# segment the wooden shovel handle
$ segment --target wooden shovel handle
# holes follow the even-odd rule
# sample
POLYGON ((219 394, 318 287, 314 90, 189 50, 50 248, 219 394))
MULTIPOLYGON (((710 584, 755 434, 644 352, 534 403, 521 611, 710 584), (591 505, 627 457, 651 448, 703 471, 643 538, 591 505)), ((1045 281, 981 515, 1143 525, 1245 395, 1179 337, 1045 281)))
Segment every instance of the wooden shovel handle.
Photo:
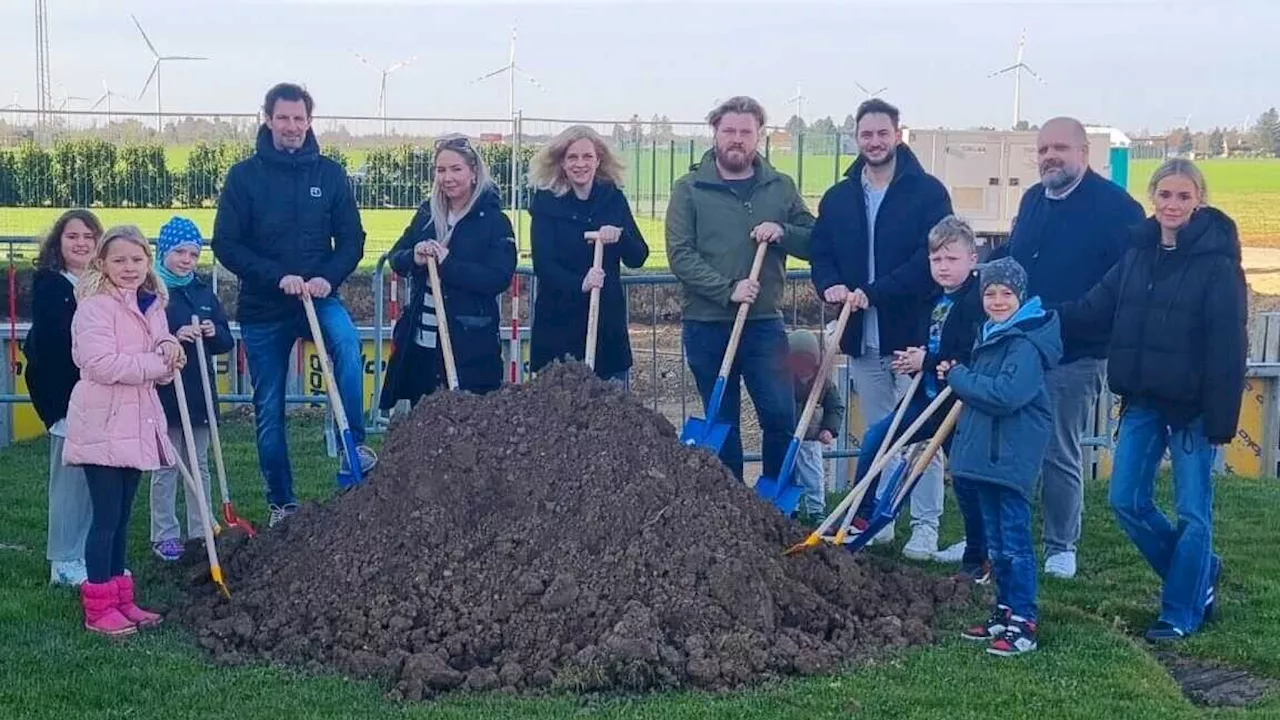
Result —
POLYGON ((437 319, 437 329, 441 342, 441 350, 444 357, 447 383, 450 390, 455 390, 459 387, 458 378, 445 306, 436 257, 428 255, 427 260, 427 265, 432 292, 435 303, 435 312, 437 319))
POLYGON ((798 421, 794 434, 795 439, 803 440, 811 418, 816 409, 819 398, 825 388, 825 382, 828 377, 836 357, 839 353, 838 338, 842 337, 853 309, 852 301, 846 300, 843 304, 837 323, 835 331, 836 342, 832 343, 825 352, 805 405, 798 421))
MULTIPOLYGON (((599 323, 600 288, 592 288, 590 292, 588 325, 584 360, 588 367, 594 369, 597 351, 599 323)), ((603 270, 603 258, 604 244, 600 239, 598 232, 587 232, 583 234, 587 240, 594 243, 593 270, 603 270)))
MULTIPOLYGON (((728 377, 735 358, 738 346, 752 303, 742 302, 739 306, 729 341, 719 372, 720 377, 728 377)), ((753 262, 748 278, 753 281, 758 281, 762 266, 769 247, 768 243, 760 242, 757 247, 753 262)))

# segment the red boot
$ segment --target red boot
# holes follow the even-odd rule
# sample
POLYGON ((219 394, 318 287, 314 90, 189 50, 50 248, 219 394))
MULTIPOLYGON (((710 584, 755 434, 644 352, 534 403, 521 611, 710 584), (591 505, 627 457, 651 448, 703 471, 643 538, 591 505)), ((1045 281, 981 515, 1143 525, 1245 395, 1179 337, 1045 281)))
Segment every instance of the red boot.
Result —
POLYGON ((114 586, 116 603, 115 607, 125 618, 134 623, 140 628, 154 627, 162 622, 162 616, 139 608, 134 602, 134 582, 131 576, 122 575, 113 578, 111 582, 114 586))
POLYGON ((113 637, 129 635, 137 632, 136 624, 122 614, 116 607, 116 589, 113 582, 101 583, 84 582, 81 586, 81 596, 85 617, 85 627, 90 631, 113 637))

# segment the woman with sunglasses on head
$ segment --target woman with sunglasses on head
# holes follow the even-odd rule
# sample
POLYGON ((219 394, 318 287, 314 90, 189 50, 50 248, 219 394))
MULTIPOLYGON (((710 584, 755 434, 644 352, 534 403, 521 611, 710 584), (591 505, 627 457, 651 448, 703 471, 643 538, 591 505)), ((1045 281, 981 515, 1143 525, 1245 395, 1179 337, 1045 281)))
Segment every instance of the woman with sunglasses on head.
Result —
POLYGON ((532 160, 530 182, 538 189, 531 202, 533 266, 538 281, 531 342, 531 369, 536 372, 552 361, 567 356, 584 359, 591 290, 600 288, 598 331, 595 371, 600 377, 625 383, 633 361, 629 339, 625 295, 620 279, 620 263, 639 269, 650 252, 619 186, 624 168, 600 135, 585 125, 570 126, 552 141, 532 160), (593 268, 594 242, 585 238, 587 231, 596 233, 604 245, 603 266, 599 271, 593 268))
POLYGON ((430 198, 423 203, 390 253, 390 265, 396 273, 411 280, 411 297, 407 311, 393 329, 393 349, 379 406, 386 411, 402 399, 414 403, 447 383, 439 333, 436 298, 432 294, 427 265, 430 257, 437 263, 451 343, 461 389, 482 395, 500 387, 502 379, 498 297, 509 287, 517 262, 512 224, 502 210, 500 198, 483 159, 465 137, 455 136, 438 140, 434 154, 434 181, 430 198))

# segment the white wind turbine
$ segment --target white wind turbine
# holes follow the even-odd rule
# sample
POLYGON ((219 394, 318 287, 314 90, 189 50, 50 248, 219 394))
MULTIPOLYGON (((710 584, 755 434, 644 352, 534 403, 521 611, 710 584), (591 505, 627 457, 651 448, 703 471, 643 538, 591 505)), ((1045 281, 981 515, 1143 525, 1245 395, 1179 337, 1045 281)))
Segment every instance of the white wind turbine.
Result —
POLYGON ((382 122, 382 131, 385 137, 388 133, 386 103, 387 85, 388 77, 392 74, 416 61, 416 56, 393 64, 386 68, 380 68, 358 53, 353 50, 352 54, 363 64, 380 73, 380 87, 378 99, 378 112, 382 122))
POLYGON ((796 94, 792 97, 788 99, 789 103, 793 102, 796 106, 795 115, 803 121, 804 115, 804 103, 808 98, 803 94, 802 85, 797 82, 796 90, 796 94))
POLYGON ((534 78, 516 64, 516 49, 517 29, 513 27, 511 33, 510 42, 509 59, 507 64, 472 81, 473 85, 493 77, 507 73, 509 82, 508 95, 509 115, 514 118, 516 111, 516 75, 520 75, 532 85, 545 93, 545 88, 534 78))
POLYGON ((1008 73, 1014 73, 1013 128, 1017 128, 1021 118, 1020 108, 1021 96, 1021 79, 1024 72, 1043 85, 1045 81, 1023 62, 1026 34, 1025 28, 1019 41, 1015 64, 991 73, 988 77, 994 77, 1008 73))
POLYGON ((159 73, 162 63, 170 61, 184 61, 205 60, 209 58, 198 56, 173 55, 163 56, 158 52, 143 29, 136 16, 130 15, 132 19, 153 57, 154 61, 151 72, 137 98, 141 100, 154 79, 156 90, 157 130, 162 132, 162 119, 161 86, 159 73))
POLYGON ((91 105, 90 110, 96 110, 105 103, 106 105, 106 112, 109 123, 112 112, 112 99, 118 99, 125 100, 128 99, 110 89, 105 78, 102 81, 103 94, 91 105))
POLYGON ((889 89, 887 86, 881 87, 875 90, 869 90, 859 82, 855 80, 854 84, 863 95, 869 99, 876 98, 880 96, 889 89))

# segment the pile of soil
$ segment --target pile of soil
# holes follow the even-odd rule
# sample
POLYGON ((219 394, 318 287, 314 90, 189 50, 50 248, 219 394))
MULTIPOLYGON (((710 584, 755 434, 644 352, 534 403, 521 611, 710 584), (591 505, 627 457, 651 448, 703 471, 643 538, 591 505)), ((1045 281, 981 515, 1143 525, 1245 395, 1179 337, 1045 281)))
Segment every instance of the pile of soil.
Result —
POLYGON ((194 587, 178 618, 196 632, 199 644, 225 664, 265 661, 379 680, 393 697, 419 699, 452 690, 628 692, 683 688, 730 689, 785 676, 828 672, 893 648, 932 641, 935 612, 940 605, 968 601, 969 587, 888 565, 888 561, 828 547, 785 558, 781 550, 804 537, 806 531, 735 480, 711 453, 679 444, 675 427, 579 364, 554 366, 528 386, 508 386, 484 398, 457 393, 437 393, 391 427, 380 463, 366 483, 324 504, 311 504, 277 527, 239 546, 224 563, 234 598, 223 601, 206 582, 194 587))

